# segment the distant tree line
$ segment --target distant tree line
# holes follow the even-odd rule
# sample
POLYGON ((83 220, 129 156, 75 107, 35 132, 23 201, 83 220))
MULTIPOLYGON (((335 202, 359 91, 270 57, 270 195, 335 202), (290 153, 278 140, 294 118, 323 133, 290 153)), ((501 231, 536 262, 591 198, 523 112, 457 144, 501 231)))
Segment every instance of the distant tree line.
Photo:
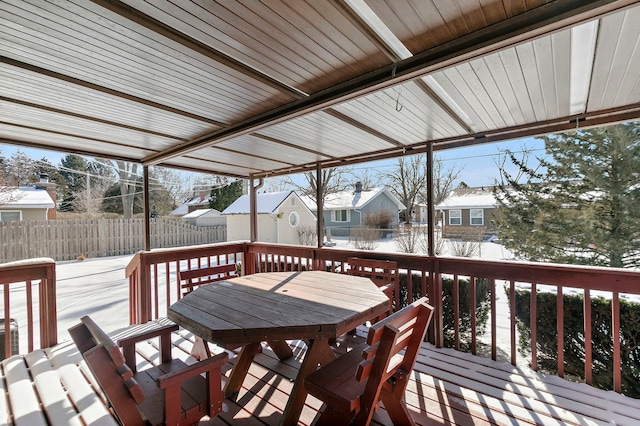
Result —
MULTIPOLYGON (((0 201, 4 203, 10 188, 33 185, 40 181, 41 175, 46 175, 49 181, 57 184, 57 199, 59 212, 80 213, 86 217, 90 217, 108 213, 120 215, 127 219, 143 212, 143 201, 142 168, 136 164, 97 158, 91 158, 70 154, 65 155, 58 164, 51 163, 47 158, 33 159, 21 151, 17 151, 8 157, 3 156, 0 150, 0 201)), ((193 186, 192 177, 186 177, 175 170, 159 167, 150 167, 149 172, 150 189, 149 187, 150 201, 154 214, 160 216, 168 214, 192 195, 193 186)))

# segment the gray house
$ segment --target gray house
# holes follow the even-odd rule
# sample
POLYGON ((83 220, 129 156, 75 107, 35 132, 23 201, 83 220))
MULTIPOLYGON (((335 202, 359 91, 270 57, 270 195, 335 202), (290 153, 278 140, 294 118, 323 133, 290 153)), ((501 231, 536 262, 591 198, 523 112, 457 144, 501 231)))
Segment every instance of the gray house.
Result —
MULTIPOLYGON (((324 212, 323 216, 325 228, 330 229, 332 236, 344 236, 349 235, 350 229, 364 225, 367 214, 379 211, 387 211, 391 213, 392 219, 389 226, 394 227, 398 225, 399 221, 398 215, 400 210, 404 210, 405 206, 386 188, 374 188, 364 191, 360 182, 358 182, 354 191, 344 191, 328 195, 324 202, 324 212)), ((312 211, 317 215, 317 207, 314 202, 306 197, 305 201, 312 211)))
POLYGON ((452 191, 444 201, 436 206, 436 210, 439 214, 438 217, 442 221, 443 231, 443 235, 448 235, 455 236, 457 230, 468 229, 472 227, 482 228, 482 233, 493 233, 492 219, 496 212, 496 200, 493 194, 492 187, 476 187, 472 188, 457 188, 452 191))

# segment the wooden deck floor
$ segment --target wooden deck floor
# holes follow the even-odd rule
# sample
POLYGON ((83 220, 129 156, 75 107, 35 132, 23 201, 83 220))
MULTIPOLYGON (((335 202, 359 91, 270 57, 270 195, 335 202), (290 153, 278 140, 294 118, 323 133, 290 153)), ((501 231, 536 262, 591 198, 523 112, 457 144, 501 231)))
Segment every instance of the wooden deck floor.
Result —
MULTIPOLYGON (((417 423, 423 425, 494 425, 532 424, 545 425, 591 425, 601 424, 640 425, 640 401, 554 377, 549 377, 502 363, 424 344, 416 364, 414 374, 405 396, 408 405, 417 423)), ((0 424, 21 425, 53 424, 64 425, 79 424, 104 425, 115 424, 98 395, 87 381, 82 379, 88 372, 72 343, 62 343, 56 347, 3 361, 1 386, 6 396, 0 403, 0 412, 10 412, 6 423, 0 417, 0 424), (24 386, 24 373, 31 379, 32 386, 24 386), (31 387, 35 395, 26 395, 31 387), (31 408, 24 402, 30 400, 31 408)), ((268 347, 256 357, 236 401, 226 400, 223 413, 211 420, 202 420, 201 425, 278 425, 305 349, 304 343, 293 340, 294 357, 281 362, 268 347)), ((193 337, 189 332, 181 331, 173 335, 174 355, 188 361, 193 337)), ((157 362, 157 351, 154 342, 138 347, 139 369, 157 362)), ((311 425, 322 405, 318 400, 308 396, 299 424, 311 425)), ((374 424, 391 425, 383 407, 374 417, 374 424)), ((351 342, 345 341, 336 351, 347 350, 351 342)), ((225 368, 226 375, 232 366, 233 359, 225 368)))

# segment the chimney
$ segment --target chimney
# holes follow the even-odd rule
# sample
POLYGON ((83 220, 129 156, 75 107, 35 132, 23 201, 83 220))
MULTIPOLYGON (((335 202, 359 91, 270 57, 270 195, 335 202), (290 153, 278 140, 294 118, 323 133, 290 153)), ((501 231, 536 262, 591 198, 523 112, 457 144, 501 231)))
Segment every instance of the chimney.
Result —
POLYGON ((47 220, 55 220, 57 216, 57 184, 53 182, 49 182, 48 175, 43 173, 39 175, 39 182, 34 185, 35 189, 45 190, 47 191, 54 203, 54 207, 48 210, 47 215, 47 220))
POLYGON ((355 193, 359 193, 362 192, 362 183, 360 182, 356 182, 355 187, 355 193))

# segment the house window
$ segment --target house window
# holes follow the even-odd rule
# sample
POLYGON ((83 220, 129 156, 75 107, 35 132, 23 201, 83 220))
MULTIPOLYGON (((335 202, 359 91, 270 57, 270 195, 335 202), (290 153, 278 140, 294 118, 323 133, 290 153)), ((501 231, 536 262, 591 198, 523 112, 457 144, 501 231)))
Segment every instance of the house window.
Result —
POLYGON ((350 211, 348 210, 332 210, 332 221, 335 222, 349 222, 350 220, 350 211))
POLYGON ((290 213, 288 218, 290 226, 295 228, 296 227, 299 225, 300 218, 298 213, 295 211, 290 212, 290 213))
POLYGON ((470 209, 470 224, 473 225, 483 225, 484 223, 484 213, 483 209, 470 209))
POLYGON ((13 221, 20 221, 21 219, 21 212, 19 211, 1 211, 0 214, 0 221, 6 222, 13 221))
POLYGON ((449 225, 462 225, 462 221, 461 210, 450 210, 449 213, 449 225))

